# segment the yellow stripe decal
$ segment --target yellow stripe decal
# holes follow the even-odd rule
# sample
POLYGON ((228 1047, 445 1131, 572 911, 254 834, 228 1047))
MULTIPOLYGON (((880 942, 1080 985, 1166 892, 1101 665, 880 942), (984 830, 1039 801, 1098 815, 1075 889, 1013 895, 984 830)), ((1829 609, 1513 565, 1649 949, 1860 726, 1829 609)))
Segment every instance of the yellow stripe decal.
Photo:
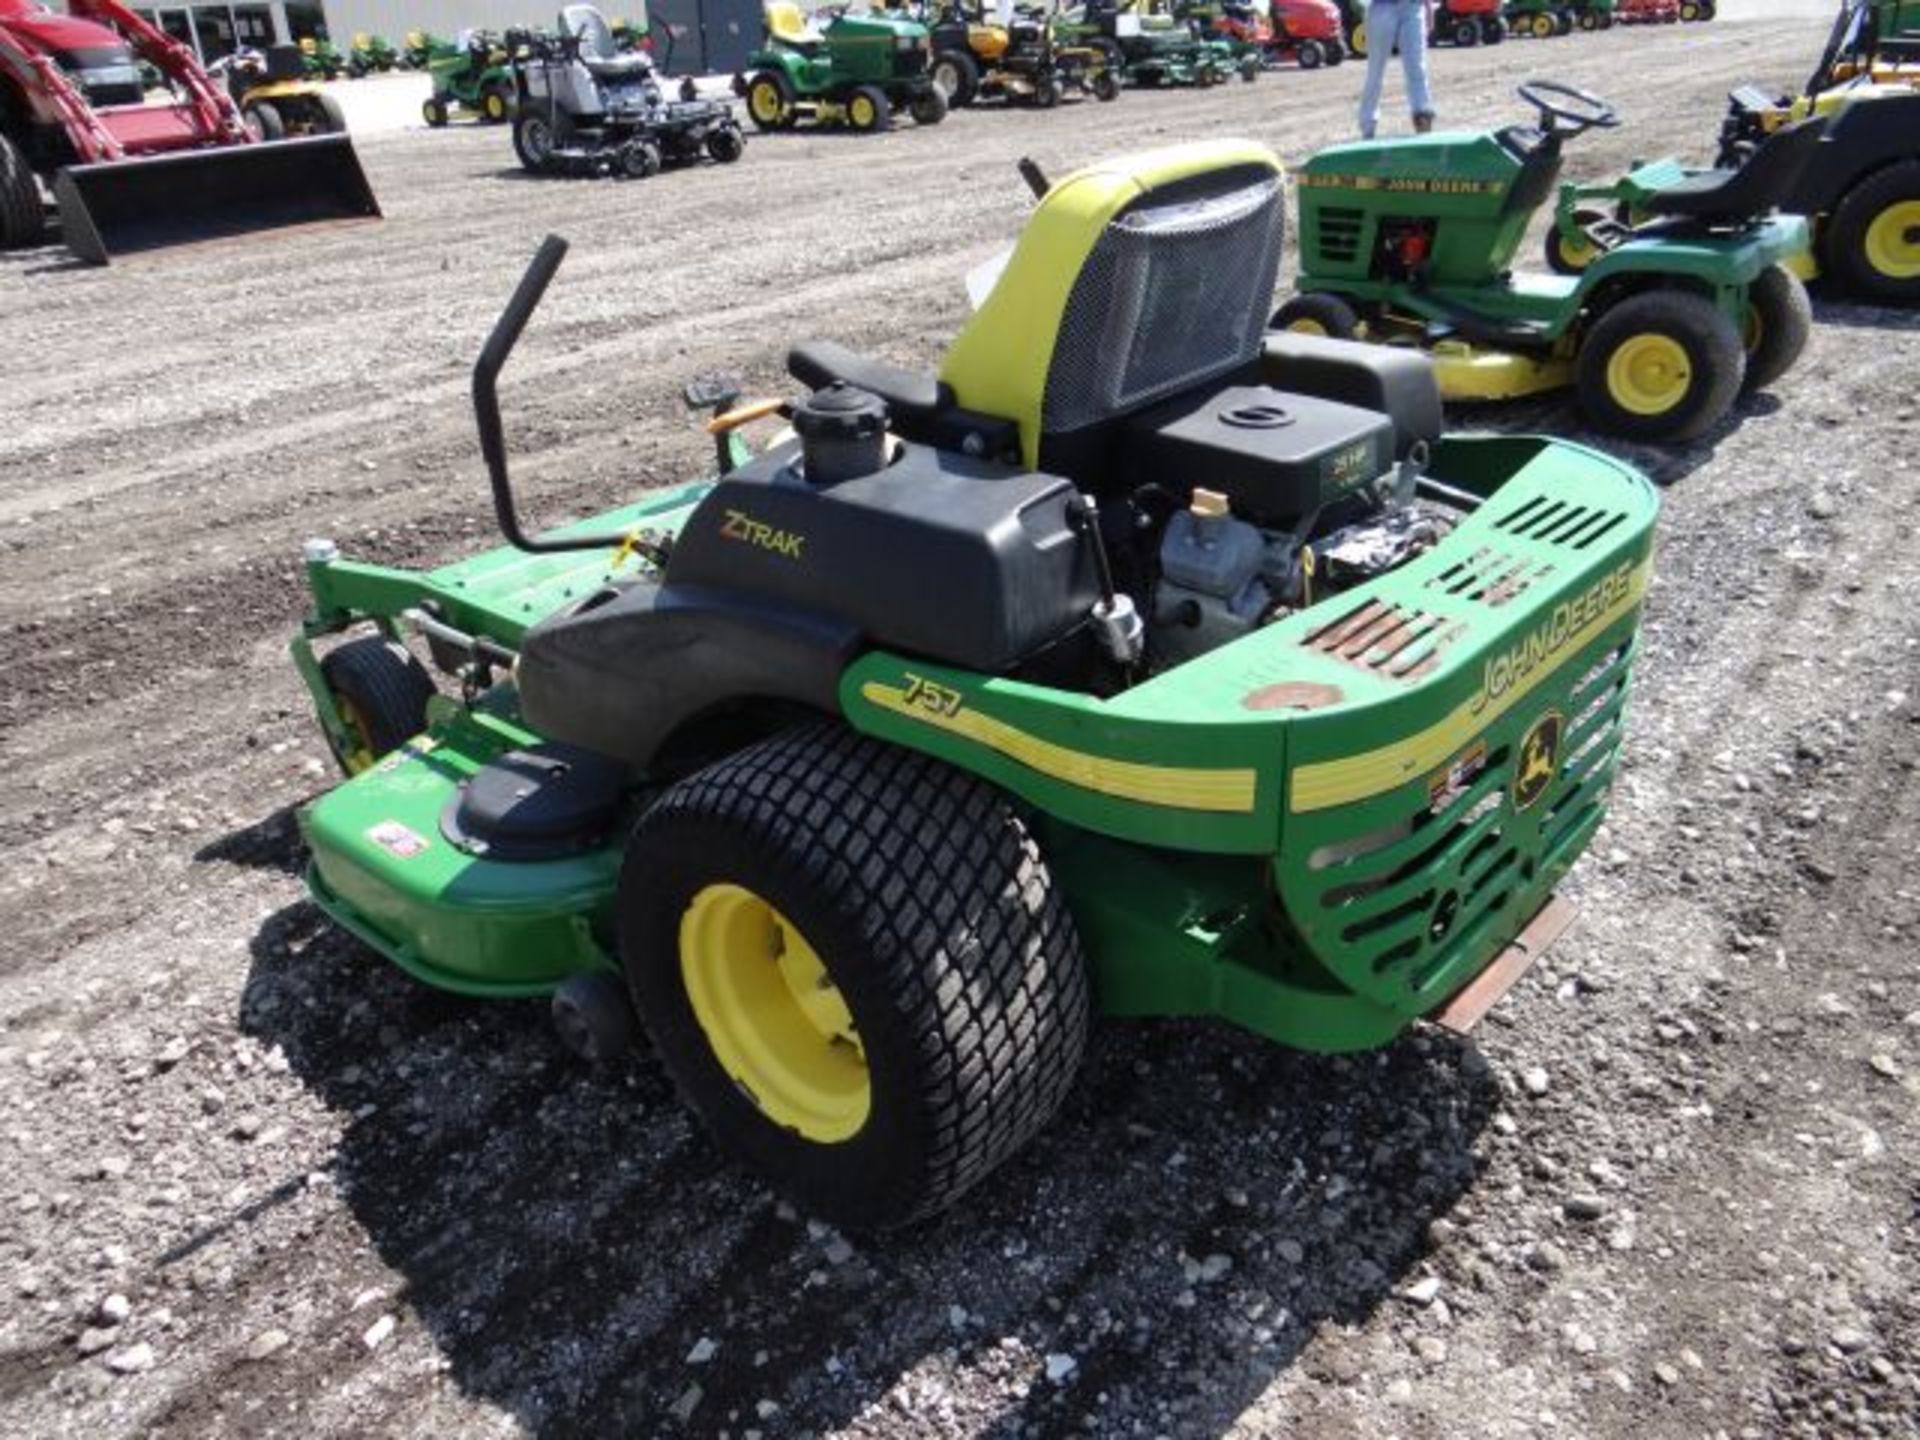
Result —
MULTIPOLYGON (((1431 727, 1389 745, 1343 759, 1301 765, 1293 771, 1290 804, 1294 814, 1323 809, 1374 797, 1437 768, 1563 667, 1542 663, 1490 700, 1485 688, 1431 727)), ((1569 656, 1639 605, 1651 574, 1650 556, 1631 569, 1612 601, 1558 640, 1551 652, 1569 656)))
POLYGON ((909 701, 904 688, 869 681, 862 685, 862 697, 877 706, 978 743, 1044 775, 1076 787, 1148 805, 1198 811, 1251 814, 1255 809, 1257 773, 1254 769, 1202 769, 1160 766, 1106 758, 1070 749, 1032 735, 995 718, 962 706, 949 713, 909 701))

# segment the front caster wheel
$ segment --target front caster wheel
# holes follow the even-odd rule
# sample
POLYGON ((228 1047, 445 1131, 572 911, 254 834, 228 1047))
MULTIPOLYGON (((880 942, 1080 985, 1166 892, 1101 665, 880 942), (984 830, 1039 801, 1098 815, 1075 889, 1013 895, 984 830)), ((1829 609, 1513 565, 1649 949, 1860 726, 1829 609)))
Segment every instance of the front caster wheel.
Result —
POLYGON ((551 1000, 551 1016, 559 1041, 570 1054, 590 1064, 605 1064, 631 1049, 638 1031, 628 994, 619 977, 604 971, 571 976, 556 989, 551 1000))

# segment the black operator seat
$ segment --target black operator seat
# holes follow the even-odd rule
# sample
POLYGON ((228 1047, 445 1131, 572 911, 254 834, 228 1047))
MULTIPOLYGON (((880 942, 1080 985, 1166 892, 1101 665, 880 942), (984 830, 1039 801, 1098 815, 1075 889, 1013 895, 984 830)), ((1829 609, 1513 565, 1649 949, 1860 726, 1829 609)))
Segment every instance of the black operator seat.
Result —
POLYGON ((1823 136, 1828 118, 1822 115, 1786 126, 1769 136, 1737 170, 1705 170, 1653 193, 1641 205, 1646 212, 1656 215, 1711 220, 1737 221, 1760 217, 1775 209, 1793 190, 1823 136))
POLYGON ((621 53, 610 26, 598 9, 590 5, 571 5, 562 10, 562 20, 567 32, 581 40, 579 57, 596 79, 613 81, 646 76, 652 72, 652 60, 643 53, 621 53))

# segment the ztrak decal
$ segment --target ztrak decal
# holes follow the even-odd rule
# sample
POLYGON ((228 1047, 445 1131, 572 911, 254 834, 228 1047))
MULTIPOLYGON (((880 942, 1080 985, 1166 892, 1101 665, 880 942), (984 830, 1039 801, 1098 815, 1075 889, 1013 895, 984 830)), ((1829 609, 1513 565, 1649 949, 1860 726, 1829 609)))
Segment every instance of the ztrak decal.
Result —
POLYGON ((1548 710, 1536 720, 1523 738, 1512 784, 1512 795, 1515 812, 1524 812, 1542 798, 1557 772, 1565 719, 1558 710, 1548 710))
POLYGON ((790 559, 800 560, 806 537, 797 532, 779 529, 765 522, 757 520, 740 510, 728 508, 719 531, 721 538, 746 543, 790 559))
POLYGON ((1252 769, 1206 769, 1155 765, 1103 757, 1058 745, 966 706, 963 693, 910 672, 903 672, 903 687, 868 681, 861 688, 862 697, 880 708, 933 726, 983 746, 1044 775, 1073 786, 1148 805, 1209 812, 1251 814, 1255 809, 1257 772, 1252 769))

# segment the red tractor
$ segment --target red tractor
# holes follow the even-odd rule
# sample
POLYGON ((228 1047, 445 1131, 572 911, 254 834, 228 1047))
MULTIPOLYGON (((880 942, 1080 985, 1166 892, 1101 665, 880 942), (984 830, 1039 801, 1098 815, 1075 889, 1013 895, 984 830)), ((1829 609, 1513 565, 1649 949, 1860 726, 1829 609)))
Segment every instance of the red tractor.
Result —
POLYGON ((1502 0, 1440 0, 1433 8, 1431 35, 1433 42, 1465 47, 1498 43, 1506 38, 1507 28, 1502 13, 1502 0))
POLYGON ((69 0, 67 14, 56 13, 36 0, 0 0, 0 249, 43 243, 47 216, 42 187, 52 191, 65 244, 83 259, 104 264, 113 256, 184 241, 329 220, 377 217, 380 212, 346 134, 264 143, 251 134, 227 89, 209 76, 190 51, 114 0, 69 0), (150 102, 140 68, 144 60, 168 86, 164 98, 150 102))
POLYGON ((1618 24, 1653 24, 1676 23, 1680 18, 1680 0, 1618 0, 1614 17, 1618 24))
POLYGON ((1347 55, 1341 11, 1333 0, 1270 0, 1272 38, 1269 53, 1278 61, 1294 60, 1303 70, 1341 63, 1347 55))

